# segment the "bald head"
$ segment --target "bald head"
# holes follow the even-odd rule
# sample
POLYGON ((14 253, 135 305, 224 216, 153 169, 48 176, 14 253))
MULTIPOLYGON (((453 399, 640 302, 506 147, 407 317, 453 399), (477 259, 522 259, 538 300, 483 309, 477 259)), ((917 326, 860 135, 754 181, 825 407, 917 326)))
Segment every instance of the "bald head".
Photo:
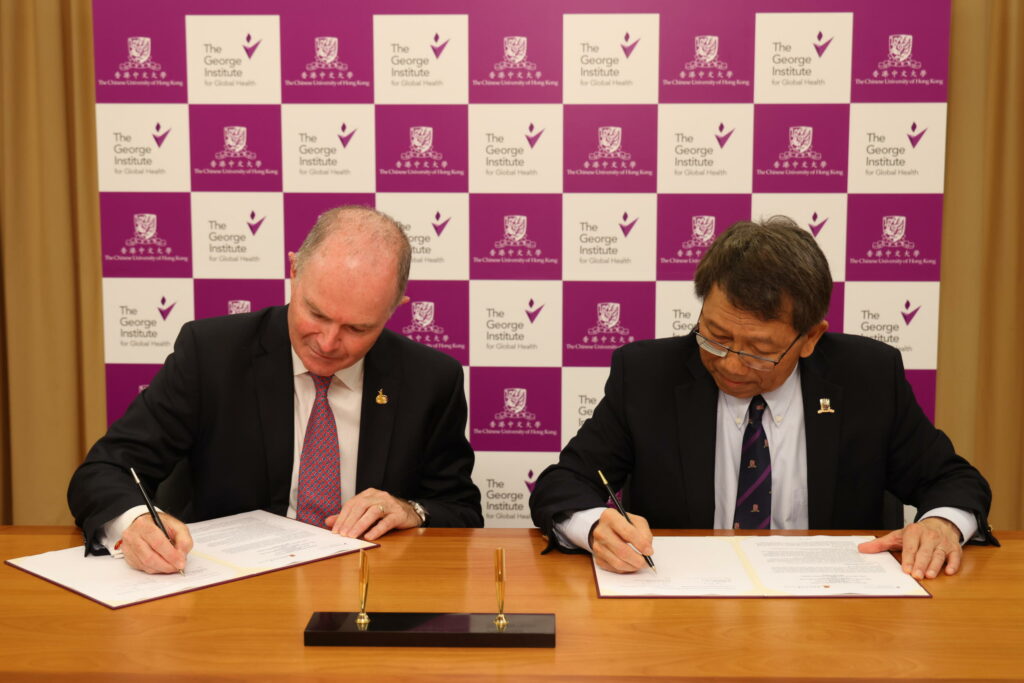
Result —
POLYGON ((408 281, 411 261, 411 248, 405 233, 391 217, 370 207, 353 205, 333 208, 320 215, 296 254, 293 262, 294 276, 298 279, 313 259, 325 258, 333 265, 342 266, 355 272, 364 271, 393 273, 395 292, 393 300, 395 307, 402 301, 408 281))

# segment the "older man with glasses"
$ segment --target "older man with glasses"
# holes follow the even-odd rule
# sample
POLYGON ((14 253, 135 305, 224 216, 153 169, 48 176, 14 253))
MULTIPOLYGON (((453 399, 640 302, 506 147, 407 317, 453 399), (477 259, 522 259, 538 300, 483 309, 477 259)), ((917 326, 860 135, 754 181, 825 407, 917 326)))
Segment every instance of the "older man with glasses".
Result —
POLYGON ((538 480, 530 501, 533 520, 549 538, 549 549, 592 552, 599 566, 619 573, 640 570, 653 550, 650 528, 882 529, 885 491, 918 510, 917 521, 861 546, 862 553, 902 548, 904 571, 919 579, 957 572, 964 542, 996 543, 986 522, 992 496, 988 484, 922 412, 907 381, 899 351, 869 338, 827 332, 826 314, 833 285, 827 260, 811 235, 783 216, 761 223, 739 222, 721 235, 703 257, 695 275, 695 291, 704 304, 696 326, 687 337, 639 341, 614 352, 604 396, 591 417, 538 480), (622 494, 633 524, 607 505, 599 469, 622 494))

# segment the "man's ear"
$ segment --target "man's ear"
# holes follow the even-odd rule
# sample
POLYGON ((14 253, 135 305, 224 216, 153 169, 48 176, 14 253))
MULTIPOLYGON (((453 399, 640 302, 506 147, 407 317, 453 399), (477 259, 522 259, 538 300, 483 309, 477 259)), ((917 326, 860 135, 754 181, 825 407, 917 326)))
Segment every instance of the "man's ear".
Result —
POLYGON ((811 328, 806 335, 806 338, 800 350, 800 356, 805 358, 810 356, 814 351, 816 346, 822 335, 828 330, 828 321, 822 320, 811 328))

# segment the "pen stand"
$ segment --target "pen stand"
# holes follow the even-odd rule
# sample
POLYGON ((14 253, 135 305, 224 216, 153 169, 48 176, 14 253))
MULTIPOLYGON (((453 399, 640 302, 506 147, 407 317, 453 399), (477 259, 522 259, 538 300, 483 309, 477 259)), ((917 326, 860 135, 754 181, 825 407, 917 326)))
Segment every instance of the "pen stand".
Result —
POLYGON ((498 613, 457 613, 389 612, 367 614, 366 608, 369 580, 369 567, 364 551, 360 551, 359 612, 313 612, 304 632, 304 645, 309 646, 394 646, 417 647, 555 647, 555 614, 504 614, 505 580, 504 551, 498 548, 495 560, 495 576, 498 605, 498 613))

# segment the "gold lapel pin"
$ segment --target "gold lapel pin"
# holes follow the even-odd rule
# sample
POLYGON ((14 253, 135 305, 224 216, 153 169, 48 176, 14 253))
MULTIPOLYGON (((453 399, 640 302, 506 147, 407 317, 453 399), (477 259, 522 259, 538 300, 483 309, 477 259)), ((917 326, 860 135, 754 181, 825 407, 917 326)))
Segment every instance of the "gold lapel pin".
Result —
POLYGON ((378 390, 378 394, 376 395, 375 400, 378 405, 385 405, 388 403, 389 399, 387 395, 383 393, 383 389, 382 388, 378 390))
POLYGON ((820 398, 820 407, 817 412, 818 414, 831 413, 835 413, 834 409, 830 406, 830 398, 820 398))

